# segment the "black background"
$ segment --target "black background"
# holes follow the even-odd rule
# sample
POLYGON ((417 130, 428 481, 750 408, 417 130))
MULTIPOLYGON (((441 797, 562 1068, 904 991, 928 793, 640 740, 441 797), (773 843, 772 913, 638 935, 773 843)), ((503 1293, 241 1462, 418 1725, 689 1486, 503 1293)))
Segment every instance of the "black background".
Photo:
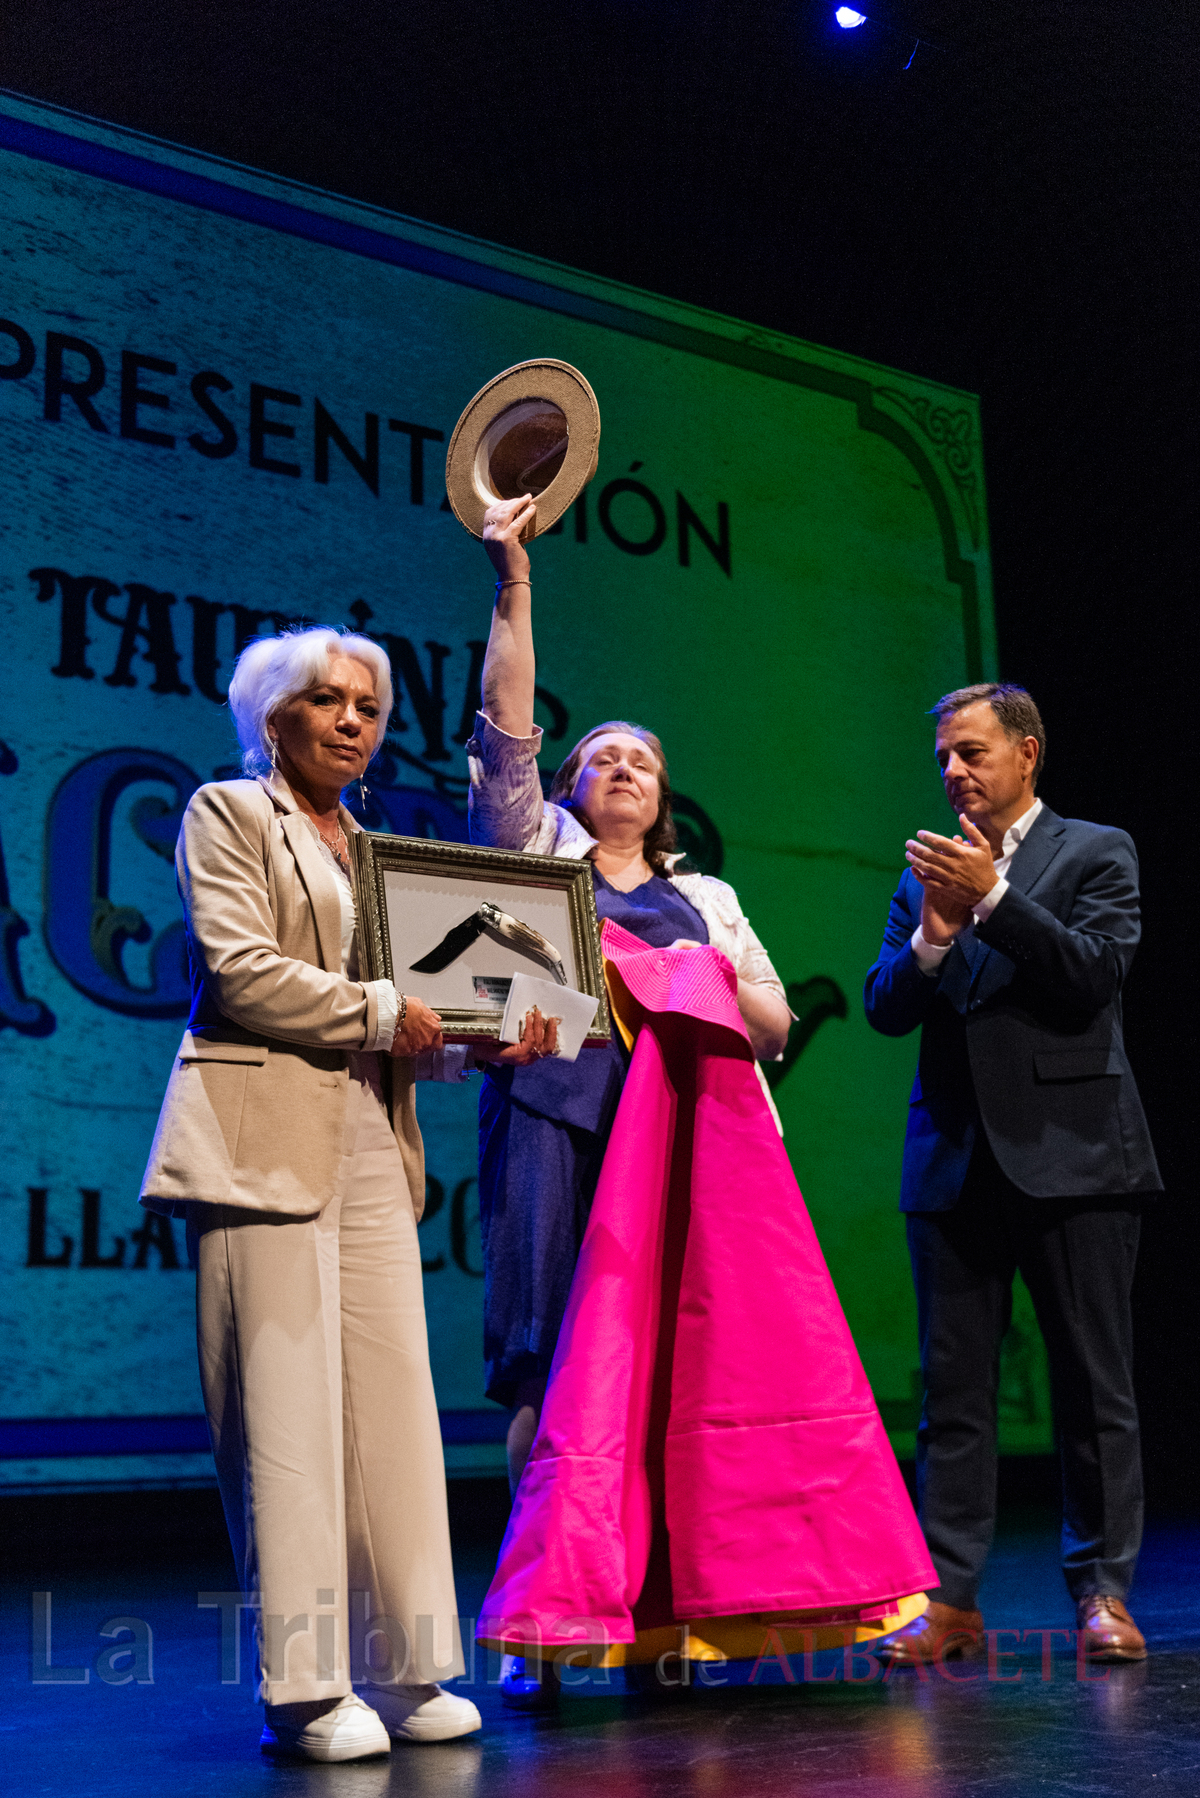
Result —
POLYGON ((1193 439, 1195 150, 1189 128, 1198 52, 1190 0, 1149 7, 1126 0, 858 2, 872 17, 858 32, 839 31, 827 0, 527 0, 527 4, 188 0, 17 0, 0 33, 1 86, 979 392, 982 401, 1002 673, 1031 687, 1046 717, 1051 750, 1041 792, 1057 811, 1126 827, 1142 852, 1145 937, 1127 993, 1128 1035, 1169 1192, 1148 1216, 1137 1292, 1138 1366, 1151 1500, 1160 1508, 1195 1505, 1192 1447, 1200 1431, 1192 1308, 1200 1233, 1193 1204, 1194 966, 1200 917, 1194 853, 1193 439))

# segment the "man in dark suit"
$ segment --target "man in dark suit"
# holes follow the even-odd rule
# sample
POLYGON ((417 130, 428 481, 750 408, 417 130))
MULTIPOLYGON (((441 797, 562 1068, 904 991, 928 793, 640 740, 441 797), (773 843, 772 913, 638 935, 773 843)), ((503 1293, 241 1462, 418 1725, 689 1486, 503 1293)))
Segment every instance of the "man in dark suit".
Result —
POLYGON ((1058 817, 1034 795, 1045 754, 1045 732, 1034 700, 1020 687, 988 683, 951 692, 937 704, 936 757, 962 831, 951 839, 923 829, 907 846, 908 868, 892 901, 883 947, 864 987, 868 1020, 883 1035, 902 1036, 921 1026, 919 1062, 909 1107, 901 1195, 917 1297, 924 1404, 916 1442, 920 1515, 940 1582, 925 1616, 887 1640, 882 1651, 896 1665, 973 1651, 983 1629, 976 1593, 995 1526, 998 1359, 1017 1269, 1031 1293, 1047 1348, 1063 1485, 1062 1565, 1088 1652, 1105 1661, 1143 1659, 1146 1644, 1124 1605, 1141 1540, 1142 1494, 1138 1424, 1131 1374, 1130 1296, 1143 1200, 1162 1185, 1122 1037, 1121 990, 1141 933, 1134 843, 1122 830, 1058 817))

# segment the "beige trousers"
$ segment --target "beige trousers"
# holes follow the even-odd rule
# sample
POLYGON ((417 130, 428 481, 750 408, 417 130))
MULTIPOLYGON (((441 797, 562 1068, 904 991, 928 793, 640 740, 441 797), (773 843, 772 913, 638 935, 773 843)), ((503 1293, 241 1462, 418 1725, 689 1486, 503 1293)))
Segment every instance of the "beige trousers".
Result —
POLYGON ((297 1219, 209 1205, 192 1208, 198 1275, 198 1334, 202 1385, 223 1503, 243 1589, 257 1595, 260 1696, 274 1704, 344 1696, 354 1680, 412 1683, 451 1677, 464 1670, 457 1623, 441 1439, 430 1368, 417 1231, 400 1155, 381 1102, 376 1057, 352 1055, 345 1132, 336 1196, 318 1217, 297 1219))

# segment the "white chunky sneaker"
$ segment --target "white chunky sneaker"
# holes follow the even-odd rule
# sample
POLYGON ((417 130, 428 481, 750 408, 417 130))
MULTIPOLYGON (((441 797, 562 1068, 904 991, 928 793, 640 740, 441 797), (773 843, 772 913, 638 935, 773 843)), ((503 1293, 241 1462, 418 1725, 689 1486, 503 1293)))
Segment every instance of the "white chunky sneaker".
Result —
POLYGON ((473 1702, 446 1691, 436 1684, 397 1685, 383 1686, 369 1684, 361 1688, 371 1707, 377 1712, 389 1736, 418 1742, 441 1741, 468 1734, 481 1728, 481 1716, 473 1702))
POLYGON ((293 1753, 316 1762, 340 1762, 388 1753, 390 1749, 389 1734, 378 1714, 353 1693, 322 1709, 320 1702, 266 1706, 266 1722, 260 1741, 261 1750, 268 1753, 293 1753))

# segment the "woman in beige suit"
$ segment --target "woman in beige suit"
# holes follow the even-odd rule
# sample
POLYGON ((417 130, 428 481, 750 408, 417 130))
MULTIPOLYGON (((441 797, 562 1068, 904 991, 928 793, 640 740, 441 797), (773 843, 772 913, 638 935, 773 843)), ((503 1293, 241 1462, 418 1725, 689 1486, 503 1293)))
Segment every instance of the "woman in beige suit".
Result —
POLYGON ((200 787, 186 810, 176 858, 194 983, 192 1013, 167 1090, 143 1186, 142 1204, 186 1218, 197 1264, 200 1373, 223 1503, 243 1585, 259 1605, 260 1693, 268 1707, 262 1747, 334 1761, 387 1751, 391 1736, 433 1741, 479 1728, 477 1708, 434 1683, 461 1672, 440 1433, 429 1364, 417 1231, 424 1195, 423 1151, 412 1102, 413 1055, 442 1045, 438 1016, 418 999, 358 977, 348 833, 358 827, 339 801, 342 789, 363 774, 385 727, 393 697, 387 656, 369 639, 318 629, 255 642, 242 654, 228 691, 249 778, 200 787))

